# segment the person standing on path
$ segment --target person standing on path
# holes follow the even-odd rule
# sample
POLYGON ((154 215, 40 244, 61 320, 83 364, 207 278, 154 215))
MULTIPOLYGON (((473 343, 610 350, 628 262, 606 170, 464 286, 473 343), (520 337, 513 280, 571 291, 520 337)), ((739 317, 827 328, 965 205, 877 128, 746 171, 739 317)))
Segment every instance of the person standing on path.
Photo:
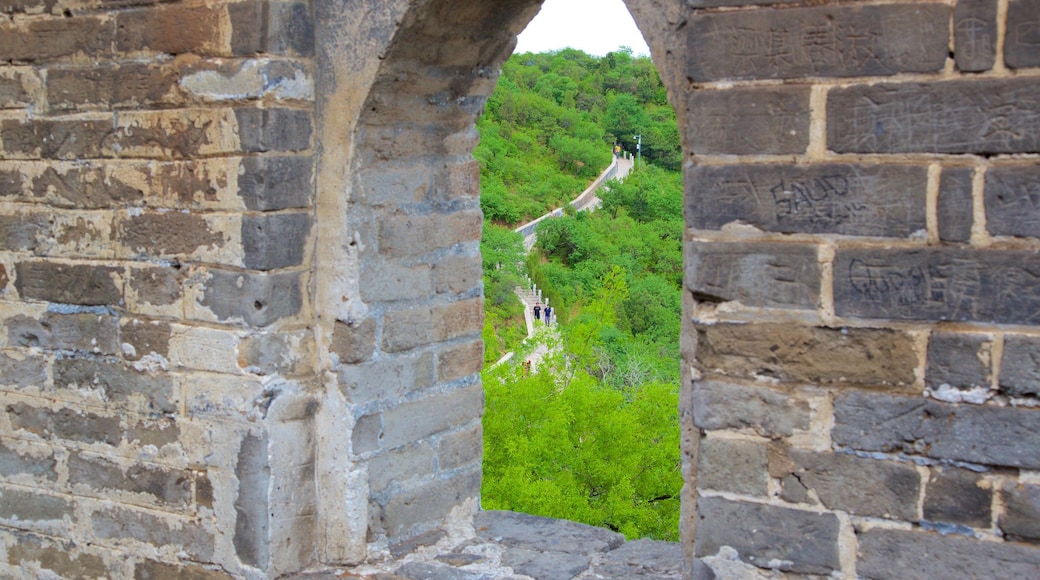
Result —
POLYGON ((535 320, 540 320, 540 316, 542 308, 540 304, 536 304, 533 308, 534 316, 535 320))
POLYGON ((546 325, 550 325, 551 324, 551 320, 552 308, 547 305, 544 310, 544 320, 546 325))

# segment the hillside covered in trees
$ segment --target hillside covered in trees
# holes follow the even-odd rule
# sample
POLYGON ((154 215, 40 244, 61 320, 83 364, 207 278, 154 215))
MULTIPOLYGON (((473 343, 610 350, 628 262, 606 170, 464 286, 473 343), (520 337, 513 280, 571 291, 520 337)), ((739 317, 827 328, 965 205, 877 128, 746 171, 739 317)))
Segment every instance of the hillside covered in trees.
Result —
POLYGON ((485 444, 483 506, 565 518, 615 529, 629 536, 677 540, 680 479, 677 411, 682 229, 681 153, 674 115, 652 62, 623 50, 599 58, 572 49, 551 53, 514 55, 505 63, 498 86, 478 124, 482 142, 473 154, 481 161, 481 201, 486 221, 482 245, 486 295, 485 444), (599 194, 603 204, 597 211, 566 214, 540 223, 536 247, 527 255, 513 227, 565 205, 609 164, 615 144, 632 153, 641 135, 643 162, 622 182, 613 181, 599 194), (556 309, 558 333, 542 338, 553 342, 550 354, 531 375, 518 364, 493 365, 504 352, 515 351, 520 361, 534 345, 527 344, 522 305, 513 290, 527 278, 534 280, 556 309))

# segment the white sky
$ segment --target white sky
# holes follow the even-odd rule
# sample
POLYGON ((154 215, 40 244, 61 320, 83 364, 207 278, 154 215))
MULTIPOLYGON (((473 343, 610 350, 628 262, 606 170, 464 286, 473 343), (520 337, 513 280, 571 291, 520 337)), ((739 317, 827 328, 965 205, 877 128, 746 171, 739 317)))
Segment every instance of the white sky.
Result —
POLYGON ((542 52, 567 48, 575 48, 596 56, 602 56, 623 46, 629 46, 635 55, 649 55, 649 49, 622 0, 545 0, 540 12, 519 36, 516 52, 542 52))

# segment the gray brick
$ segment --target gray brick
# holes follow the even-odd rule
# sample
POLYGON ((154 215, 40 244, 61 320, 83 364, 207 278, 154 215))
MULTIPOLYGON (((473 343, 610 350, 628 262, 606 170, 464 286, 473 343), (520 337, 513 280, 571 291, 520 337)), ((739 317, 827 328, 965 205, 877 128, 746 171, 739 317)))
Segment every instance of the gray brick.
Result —
POLYGON ((554 551, 575 554, 587 554, 599 552, 608 554, 624 545, 625 539, 623 535, 601 527, 596 527, 576 522, 507 511, 479 511, 474 518, 477 536, 485 540, 491 540, 505 547, 545 552, 554 551))
POLYGON ((387 352, 397 352, 411 349, 421 346, 469 336, 475 337, 483 327, 483 299, 471 299, 445 304, 390 311, 384 317, 382 336, 382 349, 387 352))
POLYGON ((209 561, 213 556, 215 538, 205 530, 201 521, 189 521, 173 517, 165 517, 156 512, 149 512, 113 506, 104 508, 92 514, 92 529, 96 537, 104 541, 124 542, 131 539, 160 548, 169 546, 175 550, 183 550, 192 560, 209 561))
MULTIPOLYGON (((187 565, 172 564, 150 560, 146 560, 135 565, 134 570, 134 580, 231 580, 236 577, 222 570, 215 570, 199 565, 185 564, 187 565)), ((236 7, 242 4, 235 4, 236 7)))
POLYGON ((73 543, 34 535, 29 533, 22 533, 17 536, 17 543, 7 548, 7 561, 13 564, 22 566, 23 570, 28 569, 30 562, 37 562, 42 570, 49 571, 60 578, 99 579, 111 577, 111 573, 101 557, 86 552, 83 546, 77 546, 73 543), (75 547, 79 548, 77 555, 73 557, 72 553, 75 547))
POLYGON ((270 557, 269 550, 270 517, 273 507, 269 505, 269 491, 271 476, 271 467, 269 459, 270 447, 267 434, 260 437, 249 435, 242 439, 235 469, 235 476, 238 482, 238 491, 234 504, 236 513, 234 540, 235 550, 240 560, 244 563, 262 570, 267 569, 270 557))
MULTIPOLYGON (((382 413, 382 434, 379 440, 379 446, 383 449, 392 449, 427 437, 480 417, 483 410, 483 391, 478 384, 405 402, 382 413)), ((361 417, 359 423, 366 417, 361 417)))
POLYGON ((332 344, 330 348, 331 352, 338 356, 341 363, 346 364, 356 364, 370 359, 375 351, 375 335, 377 327, 375 319, 368 318, 354 323, 345 323, 337 320, 334 324, 332 344))
POLYGON ((995 61, 997 38, 997 0, 958 0, 954 13, 954 56, 958 70, 969 72, 983 72, 991 69, 995 61))
POLYGON ((1012 335, 1006 335, 1003 354, 999 383, 1001 391, 1012 396, 1040 396, 1040 339, 1028 336, 1012 335))
POLYGON ((795 154, 805 152, 809 142, 809 87, 741 88, 692 91, 688 97, 687 130, 686 142, 690 144, 691 153, 701 155, 721 154, 744 155, 769 154, 795 154), (740 127, 740 131, 734 131, 733 127, 740 127))
POLYGON ((934 332, 929 341, 926 374, 926 385, 934 390, 944 384, 957 388, 964 388, 989 387, 992 370, 991 350, 992 342, 986 335, 934 332))
POLYGON ((766 445, 761 443, 715 438, 705 438, 701 440, 698 458, 698 488, 764 497, 768 494, 768 478, 766 445))
POLYGON ((432 480, 420 486, 392 495, 385 505, 381 506, 377 514, 372 514, 388 537, 400 537, 419 526, 430 526, 442 522, 451 511, 468 499, 478 497, 480 488, 481 476, 479 469, 459 472, 448 479, 432 480))
POLYGON ((750 306, 815 310, 819 299, 820 269, 816 256, 816 247, 807 245, 752 243, 690 242, 686 243, 685 286, 701 300, 719 301, 737 301, 750 306))
POLYGON ((182 507, 187 506, 191 499, 192 476, 189 471, 139 464, 122 466, 105 457, 74 452, 68 459, 69 485, 84 485, 97 491, 106 492, 117 490, 147 495, 164 505, 182 507))
POLYGON ((924 519, 931 522, 948 523, 983 529, 989 528, 991 521, 992 492, 988 485, 984 484, 981 474, 965 469, 950 467, 933 467, 930 471, 926 491, 923 513, 924 519))
POLYGON ((362 266, 360 291, 362 300, 369 303, 376 302, 404 300, 416 300, 429 296, 433 290, 433 277, 430 265, 423 263, 413 265, 405 262, 382 258, 365 260, 362 266))
POLYGON ((183 297, 183 286, 187 279, 187 270, 179 267, 147 267, 143 268, 131 267, 129 273, 129 285, 137 295, 137 302, 157 306, 167 306, 175 304, 183 297))
POLYGON ((687 190, 686 213, 690 227, 701 229, 719 229, 725 224, 737 221, 768 231, 787 233, 832 233, 867 236, 906 237, 925 228, 925 197, 927 174, 926 168, 901 165, 878 165, 824 164, 805 167, 790 165, 756 165, 737 166, 692 166, 686 172, 687 190))
POLYGON ((120 362, 97 358, 60 358, 54 362, 55 388, 91 391, 96 390, 101 392, 105 400, 124 408, 135 405, 136 400, 144 401, 148 412, 157 413, 176 413, 179 409, 173 390, 173 381, 171 377, 138 371, 120 362))
POLYGON ((354 404, 363 404, 382 399, 394 401, 400 400, 413 392, 432 386, 435 382, 434 358, 432 353, 427 352, 412 356, 383 357, 378 360, 360 365, 344 365, 339 368, 339 381, 344 395, 354 404))
POLYGON ((50 239, 54 234, 47 215, 40 213, 19 212, 21 213, 0 216, 0 250, 15 252, 45 253, 50 239))
POLYGON ((482 426, 478 424, 476 426, 442 436, 437 446, 437 468, 442 471, 455 469, 470 464, 481 463, 483 455, 483 435, 482 426))
POLYGON ((220 321, 239 321, 250 326, 265 327, 283 318, 294 316, 299 312, 302 305, 302 292, 299 273, 291 272, 272 274, 263 273, 257 274, 209 269, 209 279, 205 284, 203 297, 200 303, 209 308, 220 321))
POLYGON ((0 352, 0 384, 7 386, 16 386, 23 387, 34 386, 38 388, 44 388, 49 364, 47 359, 27 353, 21 356, 13 357, 4 352, 0 352))
POLYGON ((936 72, 942 70, 948 54, 948 46, 950 9, 946 6, 930 5, 893 4, 881 6, 822 6, 775 11, 751 11, 693 14, 687 27, 687 74, 695 83, 736 79, 769 79, 830 76, 838 77, 891 75, 908 72, 936 72))
POLYGON ((987 171, 985 179, 985 201, 987 230, 994 235, 1040 237, 1040 166, 1016 166, 1014 167, 995 167, 987 171))
POLYGON ((894 250, 876 249, 838 249, 834 264, 834 288, 835 310, 839 316, 904 320, 993 322, 1015 324, 1040 324, 1040 295, 1036 291, 1036 280, 1040 275, 1040 263, 1035 252, 1011 250, 1000 251, 945 247, 934 249, 894 250))
POLYGON ((781 498, 787 501, 807 503, 814 503, 810 498, 813 492, 825 508, 847 512, 854 515, 911 521, 917 520, 917 502, 921 484, 919 475, 912 464, 862 458, 848 455, 790 449, 786 454, 792 464, 782 478, 781 498))
POLYGON ((88 443, 104 443, 115 446, 120 443, 122 435, 119 417, 105 417, 90 413, 70 409, 53 410, 33 407, 23 403, 14 403, 6 406, 6 412, 12 428, 16 430, 23 429, 40 437, 66 439, 88 443))
POLYGON ((25 474, 40 479, 54 481, 58 478, 55 470, 57 461, 52 450, 43 455, 33 454, 26 455, 2 443, 0 443, 0 475, 7 477, 25 474))
POLYGON ((238 193, 247 209, 257 211, 271 211, 285 209, 308 207, 311 202, 313 171, 313 158, 305 156, 266 157, 247 157, 242 159, 238 181, 238 193))
POLYGON ((1035 544, 1040 542, 1040 485, 1019 484, 1015 486, 1010 486, 1002 490, 1002 496, 1006 509, 998 524, 1006 536, 1018 540, 1028 541, 1035 544))
POLYGON ((917 396, 899 396, 849 392, 837 395, 834 404, 835 423, 832 432, 832 440, 837 445, 865 451, 901 452, 939 459, 963 461, 977 464, 1034 469, 1040 468, 1040 410, 1027 408, 999 407, 942 403, 917 396))
POLYGON ((1005 63, 1011 68, 1023 68, 1040 66, 1040 24, 1037 20, 1037 14, 1040 14, 1040 0, 1011 0, 1008 5, 1007 24, 1007 30, 1005 42, 1005 63))
POLYGON ((966 242, 970 240, 973 221, 973 203, 972 186, 973 170, 969 168, 947 168, 942 171, 940 182, 940 191, 937 206, 937 214, 940 239, 944 241, 961 242, 966 242))
POLYGON ((389 451, 372 458, 368 464, 369 487, 372 493, 379 494, 395 482, 406 485, 411 480, 428 476, 434 471, 434 460, 435 454, 428 443, 420 443, 389 451))
POLYGON ((1040 78, 1019 78, 1002 80, 958 80, 946 82, 864 85, 831 90, 828 94, 828 146, 836 153, 962 153, 969 154, 1040 153, 1040 78))
POLYGON ((89 265, 75 265, 44 262, 21 262, 16 264, 16 277, 15 286, 22 298, 60 303, 92 306, 103 305, 118 305, 123 302, 121 288, 116 286, 115 276, 122 273, 120 268, 89 265))
POLYGON ((932 580, 940 578, 1034 578, 1040 576, 1040 549, 1019 544, 987 542, 954 535, 943 535, 927 532, 874 529, 859 535, 859 559, 856 568, 859 577, 870 579, 898 578, 902 580, 932 580))
POLYGON ((775 438, 790 436, 796 430, 805 430, 809 428, 810 412, 808 403, 796 399, 790 395, 764 388, 741 386, 712 381, 698 381, 694 384, 693 395, 694 424, 701 429, 709 430, 749 428, 761 435, 775 438))
POLYGON ((109 355, 118 353, 118 344, 117 319, 112 316, 88 313, 63 314, 48 312, 41 316, 39 320, 20 315, 9 318, 5 323, 8 331, 9 343, 15 345, 57 350, 74 350, 109 355))
POLYGON ((785 572, 817 574, 827 574, 840 568, 838 549, 839 522, 834 514, 823 514, 767 505, 735 502, 715 497, 700 497, 698 501, 698 519, 695 549, 697 558, 716 554, 723 545, 735 548, 743 560, 763 568, 775 568, 785 572))
POLYGON ((269 270, 297 266, 302 263, 306 244, 309 239, 311 228, 311 218, 309 214, 300 213, 291 214, 257 215, 248 215, 243 217, 241 229, 242 242, 244 254, 243 265, 247 268, 257 270, 269 270))
POLYGON ((314 51, 314 27, 313 20, 306 2, 268 0, 229 5, 228 9, 232 30, 231 38, 232 52, 237 55, 248 55, 258 53, 271 53, 285 55, 310 56, 314 51))
POLYGON ((40 491, 21 488, 1 487, 0 492, 0 519, 9 520, 5 525, 18 525, 21 521, 27 523, 49 521, 60 521, 67 517, 72 521, 76 520, 73 502, 58 496, 44 494, 40 491))
POLYGON ((241 150, 249 153, 302 151, 310 148, 312 129, 310 113, 304 110, 242 108, 234 110, 238 125, 241 150))

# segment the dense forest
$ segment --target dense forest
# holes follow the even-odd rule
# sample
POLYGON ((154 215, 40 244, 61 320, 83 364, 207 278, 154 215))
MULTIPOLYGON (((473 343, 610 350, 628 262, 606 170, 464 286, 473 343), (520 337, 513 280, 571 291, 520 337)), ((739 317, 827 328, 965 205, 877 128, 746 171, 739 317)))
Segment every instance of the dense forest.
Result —
POLYGON ((482 139, 474 154, 481 161, 481 203, 486 217, 482 246, 486 302, 484 383, 486 394, 483 506, 565 518, 615 529, 629 536, 677 540, 681 480, 677 410, 682 226, 681 152, 674 114, 652 62, 623 50, 599 58, 570 49, 551 53, 513 55, 503 66, 501 78, 477 126, 482 139), (632 154, 641 139, 642 161, 624 181, 611 181, 600 193, 601 207, 592 212, 574 212, 566 204, 610 164, 614 145, 632 154), (556 308, 556 331, 527 342, 522 304, 513 289, 531 279, 556 308), (528 254, 513 227, 566 205, 565 214, 539 223, 536 246, 528 254), (548 355, 531 374, 518 364, 493 364, 507 351, 522 361, 539 341, 551 343, 548 355))

